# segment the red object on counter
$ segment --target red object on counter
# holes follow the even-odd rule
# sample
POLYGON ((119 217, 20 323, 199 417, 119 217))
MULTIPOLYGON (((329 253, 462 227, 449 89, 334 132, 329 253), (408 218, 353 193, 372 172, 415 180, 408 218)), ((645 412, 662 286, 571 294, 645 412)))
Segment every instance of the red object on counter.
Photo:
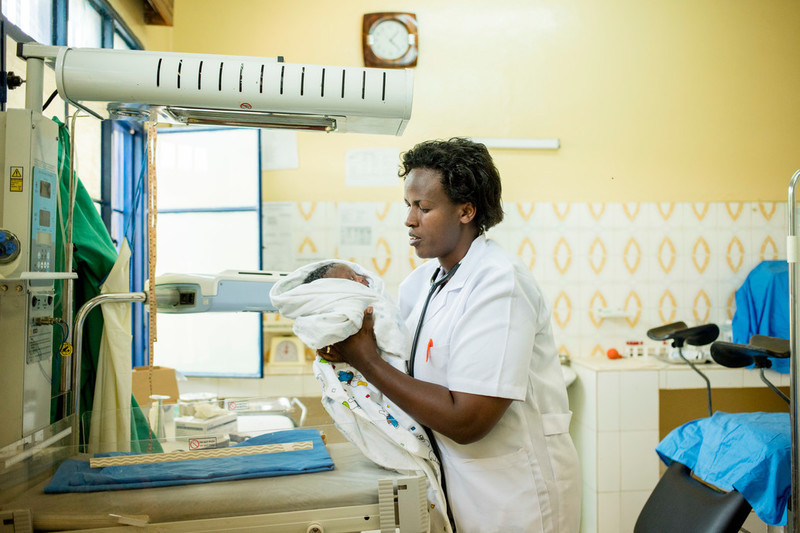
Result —
POLYGON ((617 359, 622 358, 622 356, 618 351, 618 350, 614 348, 610 348, 607 352, 606 356, 610 359, 617 359))

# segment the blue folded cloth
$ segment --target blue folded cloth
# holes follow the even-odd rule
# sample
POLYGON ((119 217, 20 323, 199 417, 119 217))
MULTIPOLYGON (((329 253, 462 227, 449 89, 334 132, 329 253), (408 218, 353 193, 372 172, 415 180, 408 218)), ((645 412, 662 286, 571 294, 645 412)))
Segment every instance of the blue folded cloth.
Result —
POLYGON ((769 525, 785 525, 787 521, 787 507, 791 492, 791 450, 790 421, 788 413, 733 413, 715 412, 712 417, 693 421, 676 428, 666 436, 656 448, 658 454, 667 466, 674 461, 689 467, 697 477, 710 484, 727 491, 735 489, 742 494, 759 517, 769 525))
MULTIPOLYGON (((45 488, 45 493, 83 492, 143 488, 278 476, 332 470, 334 465, 317 429, 296 429, 264 434, 247 440, 236 446, 247 446, 312 441, 313 449, 277 453, 165 462, 161 463, 90 468, 88 461, 70 459, 61 464, 51 481, 45 488)), ((114 453, 110 454, 99 454, 95 457, 102 457, 137 454, 114 453)))

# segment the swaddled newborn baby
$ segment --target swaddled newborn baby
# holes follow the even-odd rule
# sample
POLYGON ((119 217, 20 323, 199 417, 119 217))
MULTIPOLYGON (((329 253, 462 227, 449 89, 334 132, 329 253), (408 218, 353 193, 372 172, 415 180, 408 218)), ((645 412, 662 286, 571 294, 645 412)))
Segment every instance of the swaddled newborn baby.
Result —
MULTIPOLYGON (((309 348, 320 349, 345 339, 360 330, 365 308, 373 306, 374 330, 381 356, 393 366, 405 372, 410 349, 410 337, 393 298, 385 292, 382 279, 356 264, 342 260, 315 262, 297 270, 274 285, 270 293, 271 301, 282 315, 294 320, 293 331, 309 348)), ((381 466, 403 472, 424 470, 428 481, 429 489, 428 498, 433 508, 432 517, 432 531, 449 530, 439 478, 439 465, 423 428, 369 384, 355 368, 345 363, 332 363, 317 355, 313 366, 315 376, 322 386, 322 404, 345 437, 359 447, 362 453, 381 466)))

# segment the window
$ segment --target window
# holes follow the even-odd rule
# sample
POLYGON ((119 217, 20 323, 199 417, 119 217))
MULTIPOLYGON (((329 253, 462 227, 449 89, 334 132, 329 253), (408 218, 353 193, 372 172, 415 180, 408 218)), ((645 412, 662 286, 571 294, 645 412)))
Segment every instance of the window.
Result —
POLYGON ((129 43, 119 31, 115 31, 113 37, 113 48, 116 49, 128 50, 132 48, 129 43))
POLYGON ((102 39, 103 27, 103 22, 101 14, 93 6, 88 0, 69 0, 69 12, 67 45, 73 47, 82 47, 99 48, 103 47, 102 39))
POLYGON ((53 13, 53 0, 3 0, 0 4, 2 8, 2 14, 12 23, 36 41, 45 44, 53 44, 53 30, 54 26, 53 13))
MULTIPOLYGON (((216 274, 224 270, 260 270, 260 170, 258 129, 227 129, 163 130, 159 132, 156 149, 158 202, 156 274, 175 273, 216 274)), ((242 313, 158 314, 158 331, 153 362, 159 365, 175 368, 187 375, 210 376, 260 377, 262 370, 262 332, 261 313, 242 313)))

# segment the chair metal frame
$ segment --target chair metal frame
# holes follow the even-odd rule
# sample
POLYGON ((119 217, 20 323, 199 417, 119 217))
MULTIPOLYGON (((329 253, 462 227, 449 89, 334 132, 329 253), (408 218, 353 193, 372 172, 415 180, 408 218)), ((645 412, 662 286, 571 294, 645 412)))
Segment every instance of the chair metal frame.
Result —
POLYGON ((800 533, 800 494, 798 494, 798 442, 800 442, 800 428, 798 421, 797 387, 800 380, 800 370, 797 359, 800 352, 800 335, 798 331, 798 317, 800 313, 798 306, 798 287, 800 287, 800 270, 797 265, 800 260, 800 247, 798 243, 796 214, 796 189, 800 176, 800 170, 797 170, 791 178, 788 190, 788 202, 787 206, 788 216, 787 259, 789 271, 790 347, 790 408, 791 434, 791 496, 789 504, 788 525, 788 533, 800 533))

